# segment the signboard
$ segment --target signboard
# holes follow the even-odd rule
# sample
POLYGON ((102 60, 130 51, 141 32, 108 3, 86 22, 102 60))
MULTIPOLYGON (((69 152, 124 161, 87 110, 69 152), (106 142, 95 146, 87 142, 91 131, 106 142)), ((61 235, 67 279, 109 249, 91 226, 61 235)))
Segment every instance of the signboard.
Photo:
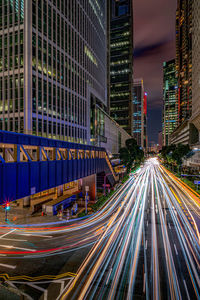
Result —
POLYGON ((200 185, 200 181, 194 181, 194 184, 199 185, 200 185))
POLYGON ((32 187, 31 190, 31 195, 35 194, 36 192, 36 187, 32 187))
POLYGON ((89 192, 89 186, 85 186, 85 191, 88 192, 89 192))

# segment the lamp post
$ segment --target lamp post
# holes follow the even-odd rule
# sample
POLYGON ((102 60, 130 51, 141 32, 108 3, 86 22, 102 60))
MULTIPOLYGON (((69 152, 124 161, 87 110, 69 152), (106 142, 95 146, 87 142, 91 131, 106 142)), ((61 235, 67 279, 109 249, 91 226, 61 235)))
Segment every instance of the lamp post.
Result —
POLYGON ((89 186, 85 186, 86 195, 85 198, 85 212, 87 215, 87 204, 88 198, 89 186))
POLYGON ((106 175, 105 173, 104 180, 104 197, 106 194, 106 178, 108 175, 112 175, 112 173, 107 173, 106 175))

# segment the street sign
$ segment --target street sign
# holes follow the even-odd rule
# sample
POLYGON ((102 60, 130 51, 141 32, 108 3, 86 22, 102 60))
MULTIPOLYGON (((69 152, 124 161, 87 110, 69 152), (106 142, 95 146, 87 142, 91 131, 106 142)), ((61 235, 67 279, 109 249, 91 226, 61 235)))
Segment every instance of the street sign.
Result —
POLYGON ((89 192, 89 186, 85 186, 85 191, 88 192, 89 192))
POLYGON ((36 187, 31 187, 31 195, 35 194, 36 192, 36 187))
POLYGON ((199 185, 200 185, 200 181, 194 181, 194 184, 199 185))

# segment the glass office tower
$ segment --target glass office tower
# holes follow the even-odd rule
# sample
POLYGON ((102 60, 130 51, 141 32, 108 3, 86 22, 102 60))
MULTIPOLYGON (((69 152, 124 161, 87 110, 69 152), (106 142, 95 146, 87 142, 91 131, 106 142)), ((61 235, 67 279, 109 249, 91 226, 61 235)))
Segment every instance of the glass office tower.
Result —
POLYGON ((110 25, 108 30, 110 45, 110 80, 109 84, 110 96, 110 114, 113 119, 131 135, 133 134, 133 106, 132 108, 133 90, 133 15, 132 0, 112 0, 110 7, 110 25))
POLYGON ((133 91, 133 138, 135 138, 137 142, 137 144, 145 150, 147 145, 147 140, 146 142, 147 136, 147 93, 144 92, 144 87, 143 80, 141 79, 136 79, 134 80, 133 91))
POLYGON ((163 67, 163 120, 163 145, 169 145, 169 138, 170 134, 174 131, 177 126, 178 122, 178 112, 176 100, 177 88, 176 67, 175 60, 171 60, 167 62, 164 62, 163 67))
POLYGON ((192 30, 193 32, 192 25, 192 5, 193 1, 189 0, 177 0, 176 23, 176 73, 178 81, 177 105, 178 111, 178 124, 176 125, 181 125, 184 121, 189 119, 191 115, 192 111, 192 30))
POLYGON ((106 100, 106 8, 105 1, 95 0, 27 0, 0 0, 0 129, 33 134, 53 138, 83 143, 90 142, 90 129, 91 99, 95 98, 103 107, 107 105, 106 100))
POLYGON ((198 130, 198 142, 200 145, 200 2, 198 1, 194 1, 193 4, 193 26, 192 55, 192 59, 193 63, 192 68, 192 122, 198 130))

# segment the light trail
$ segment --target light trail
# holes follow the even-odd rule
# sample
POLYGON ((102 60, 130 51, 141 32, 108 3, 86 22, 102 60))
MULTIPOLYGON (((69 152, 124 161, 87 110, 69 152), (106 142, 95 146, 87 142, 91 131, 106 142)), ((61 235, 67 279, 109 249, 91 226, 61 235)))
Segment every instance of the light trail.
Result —
MULTIPOLYGON (((200 209, 198 203, 198 197, 185 187, 160 165, 157 159, 149 159, 137 173, 136 178, 132 177, 119 189, 100 211, 87 218, 65 225, 49 224, 31 228, 28 226, 23 228, 15 227, 9 228, 12 236, 25 235, 28 241, 15 246, 5 245, 8 249, 4 250, 0 247, 0 255, 7 255, 6 260, 18 257, 18 261, 24 261, 35 258, 39 259, 53 255, 65 255, 74 251, 79 254, 84 247, 88 247, 88 252, 83 262, 78 265, 74 275, 57 299, 132 299, 138 295, 147 299, 162 299, 163 295, 170 299, 186 299, 189 295, 191 299, 200 298, 200 281, 199 277, 200 261, 199 224, 200 209), (29 240, 33 243, 28 251, 15 251, 20 248, 25 250, 29 240)), ((24 274, 20 274, 14 281, 25 280, 24 274)), ((8 228, 1 228, 3 236, 7 234, 8 228)), ((49 275, 40 275, 46 280, 50 280, 49 275)), ((38 274, 39 281, 43 278, 38 274)), ((37 281, 33 276, 32 281, 37 281)), ((9 274, 10 278, 14 277, 9 274)))
POLYGON ((154 190, 154 175, 152 171, 151 176, 151 190, 152 194, 151 201, 151 212, 152 230, 151 234, 152 254, 152 259, 151 259, 153 275, 153 283, 152 287, 153 295, 153 299, 157 300, 160 299, 160 292, 159 273, 158 253, 157 240, 156 222, 155 213, 155 199, 156 201, 154 190))

